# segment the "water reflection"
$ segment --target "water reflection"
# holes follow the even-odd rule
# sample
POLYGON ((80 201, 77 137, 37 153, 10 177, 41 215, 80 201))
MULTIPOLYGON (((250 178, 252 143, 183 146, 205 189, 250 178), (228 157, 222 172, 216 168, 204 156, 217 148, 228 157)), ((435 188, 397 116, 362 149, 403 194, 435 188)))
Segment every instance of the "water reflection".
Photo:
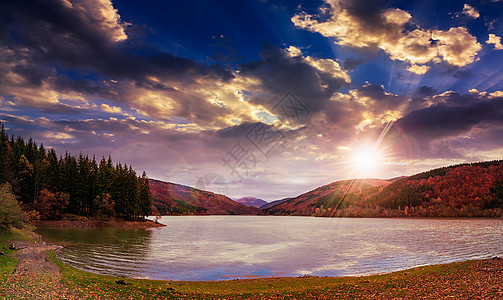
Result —
POLYGON ((424 265, 503 255, 503 219, 467 219, 463 220, 431 219, 335 219, 300 217, 242 216, 181 216, 177 217, 165 217, 162 221, 166 227, 143 230, 121 229, 45 229, 39 231, 47 241, 66 246, 59 255, 62 260, 83 269, 106 274, 157 279, 186 280, 215 280, 256 277, 313 275, 322 276, 341 276, 383 273, 424 265))
POLYGON ((61 260, 74 266, 87 271, 110 275, 129 277, 144 277, 149 267, 149 254, 151 250, 152 238, 152 231, 145 229, 115 228, 40 228, 35 231, 42 235, 46 242, 60 245, 64 247, 62 251, 58 256, 61 260))

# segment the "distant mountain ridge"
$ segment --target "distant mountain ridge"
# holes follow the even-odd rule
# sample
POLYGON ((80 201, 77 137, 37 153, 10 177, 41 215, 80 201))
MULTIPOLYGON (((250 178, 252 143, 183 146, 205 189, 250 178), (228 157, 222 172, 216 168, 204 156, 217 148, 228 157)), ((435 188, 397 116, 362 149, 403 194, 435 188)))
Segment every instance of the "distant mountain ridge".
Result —
POLYGON ((440 168, 409 176, 401 176, 386 180, 376 179, 359 179, 338 181, 320 187, 292 198, 286 198, 268 203, 260 199, 249 197, 238 199, 239 203, 225 196, 186 186, 149 179, 153 204, 161 214, 185 215, 196 214, 249 214, 290 215, 333 217, 405 217, 409 216, 424 217, 503 217, 503 160, 486 162, 463 164, 440 168), (261 204, 260 208, 253 207, 261 204))
POLYGON ((260 213, 260 209, 253 207, 249 207, 234 201, 227 196, 210 192, 187 186, 162 181, 153 179, 149 179, 149 184, 152 196, 153 205, 161 215, 199 215, 203 214, 220 215, 235 214, 239 215, 243 214, 252 215, 256 215, 260 213))
POLYGON ((253 197, 244 197, 236 200, 233 200, 237 202, 245 205, 251 207, 262 208, 260 207, 264 205, 269 203, 261 199, 253 197))
POLYGON ((263 210, 279 204, 291 199, 293 198, 285 198, 283 199, 272 201, 261 206, 260 208, 263 210))

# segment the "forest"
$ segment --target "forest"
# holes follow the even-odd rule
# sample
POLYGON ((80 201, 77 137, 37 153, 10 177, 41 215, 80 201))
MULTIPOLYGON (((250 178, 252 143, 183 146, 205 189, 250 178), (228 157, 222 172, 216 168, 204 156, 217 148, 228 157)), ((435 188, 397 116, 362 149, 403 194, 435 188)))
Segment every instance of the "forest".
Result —
POLYGON ((497 160, 488 162, 468 163, 435 169, 404 178, 400 178, 383 181, 368 179, 356 180, 348 194, 343 192, 353 181, 340 181, 319 188, 264 210, 265 214, 282 215, 299 215, 329 217, 341 217, 503 217, 503 161, 497 160))
MULTIPOLYGON (((8 136, 2 123, 0 137, 0 181, 2 201, 0 210, 6 210, 3 215, 8 216, 15 205, 8 201, 13 196, 19 203, 24 221, 30 221, 42 219, 55 220, 61 219, 65 214, 106 219, 113 217, 124 219, 132 219, 144 217, 151 213, 151 194, 146 173, 138 176, 131 166, 113 163, 111 157, 101 159, 98 164, 97 160, 81 154, 77 157, 68 153, 58 156, 54 149, 46 149, 42 144, 38 145, 30 138, 27 142, 21 137, 8 136)), ((7 216, 0 223, 8 223, 7 216)))

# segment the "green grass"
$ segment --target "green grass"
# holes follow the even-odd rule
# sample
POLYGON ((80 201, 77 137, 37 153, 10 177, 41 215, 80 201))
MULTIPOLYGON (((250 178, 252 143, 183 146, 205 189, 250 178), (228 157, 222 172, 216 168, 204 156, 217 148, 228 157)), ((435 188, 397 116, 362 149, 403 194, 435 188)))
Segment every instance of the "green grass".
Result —
POLYGON ((15 240, 25 240, 28 238, 27 233, 18 229, 14 228, 0 231, 0 250, 6 255, 0 255, 0 288, 2 287, 9 276, 14 272, 17 261, 10 255, 15 251, 9 249, 10 243, 15 240))
POLYGON ((14 272, 17 261, 17 260, 13 259, 10 254, 14 251, 7 249, 7 244, 0 242, 0 251, 1 251, 6 254, 4 255, 0 255, 0 289, 4 284, 5 282, 12 273, 14 272))
POLYGON ((0 243, 4 244, 5 243, 9 243, 9 244, 13 241, 17 240, 18 241, 33 241, 37 240, 37 238, 32 231, 32 228, 26 227, 22 229, 15 228, 11 228, 6 230, 0 231, 0 243))

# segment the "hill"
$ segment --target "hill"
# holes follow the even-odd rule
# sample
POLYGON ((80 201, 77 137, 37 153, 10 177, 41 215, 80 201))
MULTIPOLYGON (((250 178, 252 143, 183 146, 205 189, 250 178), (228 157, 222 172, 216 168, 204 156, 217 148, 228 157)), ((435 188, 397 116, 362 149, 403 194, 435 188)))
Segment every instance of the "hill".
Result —
POLYGON ((264 200, 252 197, 245 197, 235 200, 237 202, 246 205, 246 206, 259 208, 262 206, 266 204, 268 204, 268 202, 264 201, 264 200))
POLYGON ((379 216, 410 216, 433 217, 493 217, 502 215, 503 201, 503 160, 468 164, 463 164, 436 169, 397 180, 366 200, 362 198, 348 205, 342 215, 360 215, 366 211, 379 216))
POLYGON ((260 209, 253 207, 249 207, 234 201, 226 196, 182 185, 151 179, 148 180, 152 197, 152 201, 155 208, 163 215, 199 215, 203 214, 212 215, 243 214, 254 215, 260 213, 260 209))
POLYGON ((335 182, 328 184, 293 198, 288 199, 271 207, 265 208, 265 212, 268 214, 279 215, 293 215, 316 216, 329 216, 333 210, 345 193, 354 193, 354 192, 378 188, 390 184, 389 181, 377 179, 360 179, 358 180, 347 180, 335 182))
POLYGON ((291 199, 292 198, 285 198, 283 199, 272 201, 262 205, 260 208, 263 209, 263 210, 279 204, 291 199))
POLYGON ((350 180, 335 182, 321 187, 275 205, 262 208, 266 214, 283 215, 362 217, 497 217, 503 216, 503 160, 498 161, 464 164, 440 168, 410 176, 393 178, 388 180, 370 179, 350 180))

